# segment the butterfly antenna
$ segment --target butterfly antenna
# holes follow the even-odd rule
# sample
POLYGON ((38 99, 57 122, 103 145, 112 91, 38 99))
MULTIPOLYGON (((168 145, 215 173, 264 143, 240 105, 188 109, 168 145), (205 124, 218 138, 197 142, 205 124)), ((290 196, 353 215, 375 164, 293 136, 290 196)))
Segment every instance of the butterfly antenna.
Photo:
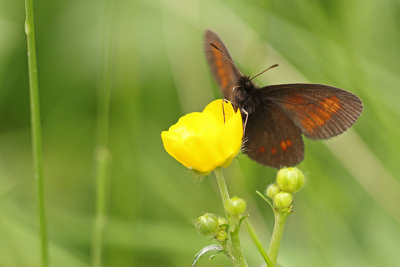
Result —
POLYGON ((259 73, 251 78, 250 77, 250 81, 259 76, 265 72, 271 69, 279 66, 279 64, 275 64, 271 66, 259 73))
POLYGON ((242 77, 243 75, 236 65, 235 64, 231 59, 231 58, 224 53, 220 48, 213 43, 210 43, 211 46, 222 54, 231 64, 242 77))

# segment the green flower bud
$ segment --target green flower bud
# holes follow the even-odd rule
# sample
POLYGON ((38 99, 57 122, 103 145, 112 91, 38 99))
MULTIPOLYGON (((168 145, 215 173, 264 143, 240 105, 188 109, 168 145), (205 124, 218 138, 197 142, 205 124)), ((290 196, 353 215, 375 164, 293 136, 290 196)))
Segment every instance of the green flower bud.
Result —
POLYGON ((227 220, 226 219, 222 217, 218 217, 218 226, 225 225, 227 224, 227 220))
POLYGON ((220 242, 224 242, 228 239, 227 237, 227 233, 226 229, 223 229, 218 232, 217 233, 215 236, 216 239, 220 242))
POLYGON ((275 184, 271 184, 267 187, 266 191, 266 195, 270 198, 273 199, 276 194, 280 192, 280 188, 275 184))
POLYGON ((301 171, 298 168, 292 167, 288 168, 282 168, 282 169, 278 171, 277 175, 276 182, 279 188, 283 191, 287 192, 294 193, 298 191, 304 186, 305 182, 305 177, 301 171))
POLYGON ((234 197, 225 202, 225 208, 228 213, 232 216, 237 216, 242 214, 246 209, 246 203, 243 199, 236 197, 234 197))
POLYGON ((213 214, 207 213, 197 218, 194 223, 196 228, 201 235, 210 236, 215 234, 218 230, 218 218, 213 214))
POLYGON ((282 210, 282 209, 289 208, 293 200, 293 197, 291 193, 283 192, 278 192, 273 199, 273 201, 275 208, 282 210))

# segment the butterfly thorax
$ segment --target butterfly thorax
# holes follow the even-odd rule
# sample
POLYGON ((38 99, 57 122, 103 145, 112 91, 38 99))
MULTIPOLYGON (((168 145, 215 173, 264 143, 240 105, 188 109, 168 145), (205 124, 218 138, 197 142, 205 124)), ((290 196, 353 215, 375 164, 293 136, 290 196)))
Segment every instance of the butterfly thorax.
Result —
POLYGON ((242 76, 239 80, 237 85, 233 91, 234 104, 235 103, 240 108, 244 110, 250 114, 254 113, 259 103, 258 90, 258 88, 251 82, 250 77, 246 76, 242 76))

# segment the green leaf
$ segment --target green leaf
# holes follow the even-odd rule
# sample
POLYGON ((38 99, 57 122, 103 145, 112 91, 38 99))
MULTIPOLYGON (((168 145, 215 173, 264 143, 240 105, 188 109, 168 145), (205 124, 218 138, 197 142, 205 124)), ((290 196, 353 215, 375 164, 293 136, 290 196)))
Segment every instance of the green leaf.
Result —
POLYGON ((238 223, 239 227, 239 229, 241 225, 244 220, 250 216, 248 215, 241 217, 239 221, 239 225, 238 223))
POLYGON ((214 252, 211 256, 210 254, 209 260, 211 260, 218 255, 222 253, 225 253, 226 255, 226 251, 222 249, 221 250, 214 252))
POLYGON ((274 209, 274 208, 271 201, 263 194, 261 192, 257 191, 256 192, 263 200, 267 202, 272 209, 273 211, 274 209))
POLYGON ((223 228, 228 229, 229 227, 229 225, 227 224, 226 224, 219 225, 219 228, 223 228))

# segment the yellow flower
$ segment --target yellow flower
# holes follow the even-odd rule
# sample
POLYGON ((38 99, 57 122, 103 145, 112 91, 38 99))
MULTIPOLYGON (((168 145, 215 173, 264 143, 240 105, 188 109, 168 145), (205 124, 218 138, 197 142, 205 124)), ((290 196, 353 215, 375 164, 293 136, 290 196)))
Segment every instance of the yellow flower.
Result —
POLYGON ((235 112, 230 102, 227 103, 220 99, 212 102, 206 106, 203 112, 196 112, 190 113, 180 118, 177 123, 171 126, 168 131, 163 131, 161 135, 164 146, 167 152, 186 167, 205 175, 220 166, 227 167, 240 150, 243 133, 242 117, 239 109, 235 112))

